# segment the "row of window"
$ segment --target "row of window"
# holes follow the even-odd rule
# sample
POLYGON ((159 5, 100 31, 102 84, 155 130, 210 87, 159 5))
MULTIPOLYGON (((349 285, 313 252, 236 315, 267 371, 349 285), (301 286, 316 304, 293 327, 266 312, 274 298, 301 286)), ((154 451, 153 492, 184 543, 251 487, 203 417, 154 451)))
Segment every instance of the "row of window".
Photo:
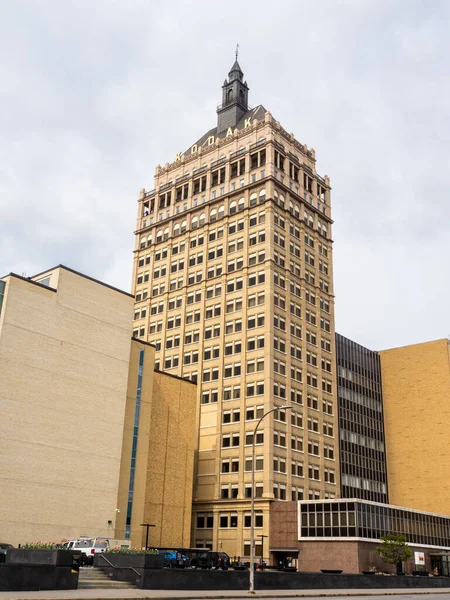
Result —
MULTIPOLYGON (((265 340, 264 335, 247 338, 247 351, 251 351, 265 348, 265 340)), ((242 341, 225 343, 225 355, 231 355, 241 352, 242 348, 242 341)), ((199 342, 200 336, 200 330, 197 329, 186 332, 184 338, 184 344, 187 345, 199 342)), ((225 333, 230 334, 242 331, 242 320, 230 321, 225 324, 225 333)), ((204 339, 208 340, 220 336, 220 325, 205 328, 204 339)), ((181 342, 181 335, 167 336, 165 345, 166 349, 179 347, 181 342)), ((274 339, 274 348, 282 353, 286 353, 286 343, 284 339, 276 337, 274 339)), ((302 351, 301 347, 291 343, 291 357, 297 359, 301 359, 302 351)), ((277 366, 274 366, 274 371, 282 373, 286 363, 280 360, 276 360, 277 366)), ((328 371, 327 363, 323 363, 322 368, 328 371)), ((325 343, 330 341, 323 339, 325 343)), ((158 351, 162 348, 157 347, 158 351)), ((158 342, 153 343, 158 344, 158 342)))
MULTIPOLYGON (((227 274, 243 269, 244 261, 241 257, 227 262, 227 274)), ((265 271, 248 275, 248 287, 265 282, 265 271)), ((219 277, 224 272, 222 263, 207 268, 207 279, 219 277)), ((249 255, 248 260, 249 266, 265 262, 265 251, 260 252, 249 255)), ((285 275, 275 271, 273 280, 275 285, 286 290, 286 280, 285 275)), ((187 283, 193 285, 203 280, 203 271, 189 273, 187 283)), ((182 287, 184 283, 184 277, 169 281, 169 290, 173 291, 182 287)), ((166 285, 163 283, 152 287, 152 297, 166 293, 166 285)), ((329 314, 330 306, 328 299, 320 297, 319 302, 320 309, 329 314)), ((299 297, 301 296, 301 287, 294 282, 290 282, 290 292, 299 297)), ((184 260, 173 262, 171 268, 172 274, 184 268, 184 260)), ((136 294, 136 302, 148 299, 148 290, 139 290, 136 294)), ((146 272, 138 275, 137 282, 140 284, 148 282, 150 273, 146 272)), ((167 268, 163 267, 155 270, 154 274, 156 279, 167 274, 167 268)), ((316 305, 316 295, 310 291, 306 290, 308 298, 309 303, 316 305)), ((315 276, 306 271, 304 279, 315 286, 315 276)), ((307 320, 315 325, 318 316, 314 313, 308 313, 307 320)), ((293 314, 299 314, 300 307, 290 302, 290 309, 293 314)), ((285 296, 277 294, 279 305, 284 308, 286 304, 285 296)), ((329 287, 322 278, 320 288, 328 294, 329 287)), ((191 258, 192 265, 198 261, 203 262, 203 258, 198 255, 191 258)))
MULTIPOLYGON (((240 422, 241 409, 237 408, 235 409, 227 409, 222 412, 222 423, 225 424, 240 422)), ((258 419, 262 417, 264 413, 264 406, 252 406, 245 409, 245 421, 258 419)), ((303 428, 303 414, 290 410, 290 415, 291 425, 296 427, 303 428)), ((276 409, 274 412, 274 420, 283 423, 287 423, 286 413, 286 409, 276 409)), ((319 431, 318 420, 312 417, 308 418, 308 430, 317 432, 319 431)), ((208 390, 203 393, 203 395, 208 395, 208 400, 209 402, 213 394, 216 399, 219 391, 218 390, 208 390)))
MULTIPOLYGON (((258 305, 264 305, 265 293, 261 292, 247 297, 247 307, 252 307, 258 305)), ((243 278, 240 277, 227 283, 226 288, 228 294, 243 289, 243 278)), ((238 298, 226 303, 226 313, 236 312, 242 309, 242 298, 238 298)), ((251 287, 264 283, 264 272, 251 274, 248 279, 248 286, 251 287)), ((202 301, 202 292, 199 290, 187 294, 186 299, 186 305, 191 305, 202 301)), ((168 311, 174 310, 182 308, 183 300, 182 295, 177 297, 172 297, 168 302, 168 311)), ((207 299, 221 296, 222 292, 222 284, 217 285, 207 288, 206 295, 207 299)), ((164 301, 156 304, 152 304, 150 308, 150 314, 155 315, 164 312, 164 301)), ((297 318, 301 318, 301 306, 294 302, 290 302, 290 313, 297 318)), ((286 320, 278 315, 274 316, 274 326, 284 331, 286 328, 286 320)), ((279 294, 275 293, 273 297, 275 306, 277 306, 283 310, 285 306, 285 298, 279 294)), ((317 325, 317 314, 307 310, 305 312, 305 320, 313 325, 317 325)), ((214 307, 208 307, 205 312, 206 319, 216 316, 220 316, 220 305, 217 313, 214 307)), ((135 309, 134 319, 145 318, 147 313, 146 307, 135 309)), ((328 326, 324 318, 324 329, 328 326)))
MULTIPOLYGON (((245 206, 245 198, 231 201, 229 208, 229 216, 244 210, 245 206)), ((191 229, 195 229, 206 224, 206 213, 204 212, 192 216, 190 225, 191 229)), ((221 205, 219 208, 214 207, 210 210, 209 221, 211 223, 225 216, 225 206, 221 205)), ((175 223, 173 227, 173 236, 175 237, 186 232, 188 228, 188 221, 185 219, 175 223)), ((264 188, 259 194, 253 193, 250 197, 249 203, 250 207, 265 202, 266 196, 264 188)), ((168 240, 170 236, 170 230, 167 226, 164 230, 159 230, 156 234, 156 242, 159 243, 164 240, 168 240)), ((304 212, 303 221, 309 228, 314 229, 314 215, 305 210, 304 212)), ((327 238, 328 232, 327 225, 321 222, 318 218, 317 225, 317 232, 321 235, 327 238)), ((152 244, 152 235, 147 236, 143 236, 140 241, 140 249, 144 248, 152 244)), ((275 202, 284 209, 285 206, 284 196, 275 192, 274 197, 275 202)), ((290 211, 292 215, 298 219, 300 218, 300 207, 290 203, 290 211)), ((275 224, 284 229, 286 221, 283 216, 276 213, 275 224)), ((212 199, 216 198, 216 192, 212 191, 212 199)), ((327 247, 322 253, 325 257, 327 254, 327 247)), ((221 196, 224 192, 224 188, 221 188, 221 196)), ((194 206, 197 205, 196 199, 194 199, 194 206)), ((187 209, 187 202, 184 207, 187 209)), ((168 212, 167 217, 171 215, 168 212)), ((152 218, 149 223, 152 224, 152 218)))
MULTIPOLYGON (((190 229, 194 230, 205 225, 207 222, 212 223, 225 217, 226 213, 225 204, 218 207, 212 207, 209 212, 209 221, 207 221, 207 216, 206 212, 202 212, 192 215, 190 221, 190 229)), ((246 205, 245 197, 242 197, 238 200, 232 200, 229 205, 228 210, 228 215, 233 215, 243 211, 246 205)), ((173 225, 172 236, 176 237, 186 232, 189 226, 187 218, 177 221, 173 225)), ((263 189, 256 193, 252 193, 249 200, 249 207, 255 206, 259 203, 264 203, 266 199, 266 191, 263 189)), ((168 226, 163 229, 157 230, 155 238, 157 244, 170 238, 170 229, 168 226)), ((148 237, 142 236, 140 243, 141 249, 152 244, 152 237, 150 234, 148 237)), ((216 199, 216 192, 212 191, 212 199, 216 199)), ((223 196, 224 190, 221 193, 223 196)))
MULTIPOLYGON (((210 242, 223 238, 224 232, 224 227, 222 226, 216 229, 210 230, 207 234, 203 233, 198 236, 194 237, 191 235, 189 243, 191 249, 192 248, 203 245, 205 240, 205 234, 208 238, 210 242)), ((249 216, 248 221, 249 228, 265 223, 265 209, 249 216)), ((229 233, 231 234, 244 230, 244 220, 242 219, 237 223, 235 222, 231 224, 231 232, 229 228, 229 233)), ((143 236, 140 241, 140 249, 151 246, 153 241, 153 237, 150 233, 148 236, 143 236)), ((159 243, 165 239, 169 239, 169 230, 167 227, 163 234, 156 238, 156 242, 159 243)), ((179 246, 175 244, 174 248, 180 248, 180 252, 184 250, 183 241, 179 246)), ((187 227, 187 222, 185 222, 182 227, 187 227)), ((150 262, 150 257, 148 257, 148 263, 150 262)))
MULTIPOLYGON (((261 230, 260 232, 253 234, 249 237, 249 246, 260 244, 265 242, 265 231, 261 230)), ((229 243, 228 248, 229 253, 243 249, 244 243, 244 239, 240 238, 229 243)), ((208 253, 208 261, 223 256, 223 246, 210 249, 208 253)), ((168 247, 157 251, 154 258, 155 263, 167 258, 168 254, 168 247)), ((185 251, 185 241, 180 244, 174 245, 171 250, 173 256, 185 251)), ((290 253, 300 259, 300 246, 290 241, 290 253)), ((204 235, 194 238, 190 242, 191 249, 197 246, 203 245, 204 241, 204 235)), ((285 256, 276 252, 274 258, 280 266, 285 267, 285 256)), ((141 257, 138 262, 138 266, 141 267, 150 264, 150 254, 145 257, 141 257)), ((305 253, 305 262, 314 266, 314 256, 309 253, 305 253)), ((328 256, 328 249, 320 243, 318 248, 324 256, 328 256)), ((305 240, 309 237, 306 233, 305 240)), ((312 238, 312 245, 314 245, 314 241, 312 238)), ((140 282, 138 275, 138 284, 140 282)), ((221 231, 223 235, 223 227, 221 231)))
MULTIPOLYGON (((235 433, 223 434, 221 448, 240 447, 240 432, 235 433)), ((273 444, 282 448, 287 448, 287 435, 285 431, 273 430, 273 444)), ((304 452, 303 443, 303 438, 292 434, 290 448, 295 451, 304 452)), ((308 454, 315 456, 320 456, 319 449, 319 442, 314 440, 308 440, 308 454)), ((323 423, 323 434, 332 437, 333 433, 333 423, 323 423)), ((245 440, 244 445, 248 446, 253 444, 254 433, 251 431, 245 433, 245 440)), ((264 431, 258 431, 256 436, 255 445, 259 445, 264 444, 264 431)), ((331 446, 325 444, 328 453, 331 446)), ((331 459, 330 455, 324 456, 331 459)), ((319 429, 313 431, 319 432, 319 429)), ((334 458, 334 450, 333 455, 334 458)))
MULTIPOLYGON (((237 484, 230 485, 221 485, 220 498, 224 500, 233 499, 238 499, 238 493, 239 489, 237 484)), ((330 492, 323 493, 318 490, 310 489, 308 493, 308 498, 311 500, 316 500, 322 498, 330 499, 335 498, 335 494, 330 492)), ((273 487, 274 499, 286 500, 286 485, 284 484, 275 483, 273 487)), ((295 501, 304 499, 304 493, 303 488, 296 487, 292 487, 291 492, 291 499, 295 501)), ((262 498, 263 490, 263 484, 257 482, 254 489, 255 493, 255 498, 262 498)), ((244 496, 247 500, 252 497, 252 488, 251 484, 245 484, 244 489, 244 496)))
MULTIPOLYGON (((219 521, 219 528, 238 528, 238 514, 233 512, 230 513, 221 513, 218 515, 219 521)), ((196 518, 196 529, 212 529, 214 526, 214 517, 212 513, 197 513, 196 518)), ((263 527, 263 516, 262 512, 255 511, 255 528, 259 528, 263 527)), ((251 514, 243 514, 243 524, 244 528, 251 528, 251 514)))

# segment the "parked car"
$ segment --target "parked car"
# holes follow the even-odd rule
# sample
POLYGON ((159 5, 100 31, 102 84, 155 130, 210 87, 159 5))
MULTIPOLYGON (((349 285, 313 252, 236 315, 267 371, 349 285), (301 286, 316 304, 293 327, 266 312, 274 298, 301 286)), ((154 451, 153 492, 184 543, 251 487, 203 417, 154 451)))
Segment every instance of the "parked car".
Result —
POLYGON ((222 552, 217 552, 208 551, 200 553, 196 559, 196 568, 211 569, 218 569, 227 570, 230 566, 230 558, 226 553, 222 552))
POLYGON ((159 551, 159 554, 163 555, 163 566, 169 568, 184 568, 188 565, 189 559, 184 555, 178 552, 174 551, 166 550, 167 551, 161 550, 163 551, 159 551))
POLYGON ((5 562, 6 558, 6 553, 9 548, 13 548, 13 545, 6 543, 1 543, 0 541, 0 562, 5 562))
POLYGON ((62 548, 80 552, 81 556, 80 565, 93 565, 94 554, 105 552, 109 547, 109 540, 105 538, 79 538, 75 540, 70 540, 63 544, 62 548))

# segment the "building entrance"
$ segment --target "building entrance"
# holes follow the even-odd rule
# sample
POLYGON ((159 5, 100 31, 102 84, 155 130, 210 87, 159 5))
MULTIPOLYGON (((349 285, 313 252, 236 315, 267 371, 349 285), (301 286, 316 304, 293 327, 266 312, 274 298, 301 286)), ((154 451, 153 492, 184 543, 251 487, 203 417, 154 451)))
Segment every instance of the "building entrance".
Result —
POLYGON ((298 550, 271 550, 271 554, 272 560, 271 566, 275 567, 281 570, 287 569, 298 570, 298 550))
POLYGON ((450 576, 450 552, 446 553, 430 554, 431 561, 431 565, 432 573, 436 568, 439 576, 450 576))

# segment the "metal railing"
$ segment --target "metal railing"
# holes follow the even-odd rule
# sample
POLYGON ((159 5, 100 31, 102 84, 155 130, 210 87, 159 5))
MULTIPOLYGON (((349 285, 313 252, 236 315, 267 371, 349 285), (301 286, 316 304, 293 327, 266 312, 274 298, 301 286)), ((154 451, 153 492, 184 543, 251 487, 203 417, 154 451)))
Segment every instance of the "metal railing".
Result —
POLYGON ((211 162, 211 168, 212 168, 225 162, 226 162, 227 158, 225 157, 221 157, 221 158, 215 161, 211 162))
POLYGON ((250 111, 254 109, 250 105, 246 105, 245 102, 242 101, 238 95, 237 97, 233 97, 232 99, 216 106, 218 111, 227 108, 228 106, 232 106, 233 104, 237 104, 244 108, 246 111, 250 111))
POLYGON ((169 182, 161 186, 160 185, 159 192, 160 192, 165 190, 172 186, 173 182, 174 181, 169 181, 169 182))
POLYGON ((118 568, 122 569, 131 570, 136 573, 139 577, 141 577, 141 573, 137 571, 134 567, 117 567, 110 562, 104 555, 103 553, 99 553, 99 557, 103 558, 108 564, 111 568, 115 569, 118 568))
POLYGON ((175 179, 175 183, 177 184, 189 178, 190 176, 190 174, 189 173, 182 176, 180 176, 175 179))
POLYGON ((265 145, 266 141, 265 137, 264 139, 258 141, 254 143, 249 146, 249 150, 251 150, 255 148, 260 146, 265 145))
POLYGON ((194 176, 207 170, 207 166, 205 165, 200 168, 196 169, 193 170, 193 174, 194 176))
POLYGON ((230 160, 234 158, 242 155, 246 153, 246 149, 244 148, 241 149, 231 154, 230 155, 230 160))

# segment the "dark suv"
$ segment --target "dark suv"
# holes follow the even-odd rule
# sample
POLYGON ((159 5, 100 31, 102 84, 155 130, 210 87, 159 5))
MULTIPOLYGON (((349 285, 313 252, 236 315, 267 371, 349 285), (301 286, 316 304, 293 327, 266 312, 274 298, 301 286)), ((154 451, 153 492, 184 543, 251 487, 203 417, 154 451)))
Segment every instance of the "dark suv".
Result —
POLYGON ((218 569, 227 570, 230 566, 230 559, 228 555, 223 552, 218 552, 206 551, 199 554, 196 560, 196 567, 206 569, 218 569))

